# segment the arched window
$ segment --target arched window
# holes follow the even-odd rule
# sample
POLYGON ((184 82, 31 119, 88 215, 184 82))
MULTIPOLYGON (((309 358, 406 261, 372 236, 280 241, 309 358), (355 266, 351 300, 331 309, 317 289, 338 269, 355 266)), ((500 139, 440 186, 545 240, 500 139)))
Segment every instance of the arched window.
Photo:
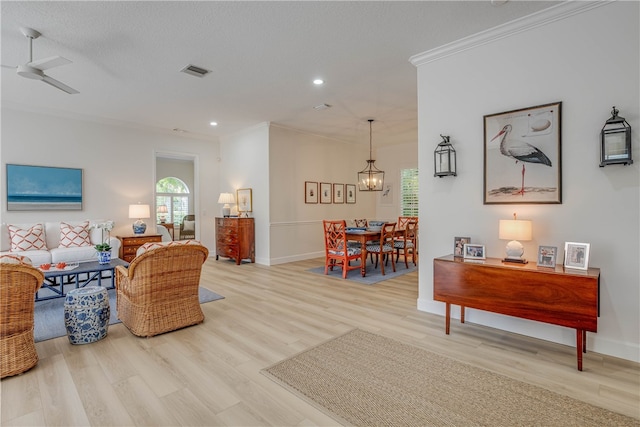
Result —
POLYGON ((169 222, 177 225, 181 223, 184 216, 188 214, 190 193, 186 184, 178 178, 174 177, 165 177, 156 182, 156 217, 157 223, 169 222))

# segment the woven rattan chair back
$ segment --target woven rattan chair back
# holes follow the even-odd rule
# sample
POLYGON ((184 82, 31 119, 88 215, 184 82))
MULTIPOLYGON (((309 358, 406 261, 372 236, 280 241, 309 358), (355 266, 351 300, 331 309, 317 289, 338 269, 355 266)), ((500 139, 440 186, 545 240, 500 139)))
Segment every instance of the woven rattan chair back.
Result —
POLYGON ((200 306, 198 294, 202 266, 208 256, 207 248, 199 244, 174 244, 147 251, 133 259, 128 268, 120 266, 116 267, 116 277, 117 313, 120 320, 134 335, 148 337, 204 322, 204 315, 200 306))
POLYGON ((0 263, 0 366, 1 378, 16 375, 29 370, 37 364, 38 360, 34 339, 34 322, 35 294, 44 282, 44 276, 42 272, 31 266, 20 264, 10 264, 0 263))

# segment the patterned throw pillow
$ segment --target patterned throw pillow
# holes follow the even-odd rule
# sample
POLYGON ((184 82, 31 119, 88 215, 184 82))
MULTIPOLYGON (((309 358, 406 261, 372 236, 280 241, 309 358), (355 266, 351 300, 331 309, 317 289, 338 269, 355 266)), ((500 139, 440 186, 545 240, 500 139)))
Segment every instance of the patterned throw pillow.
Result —
POLYGON ((43 225, 41 224, 37 224, 27 229, 23 229, 17 226, 11 225, 7 225, 11 242, 11 252, 27 251, 32 250, 46 250, 46 243, 43 225))
POLYGON ((152 242, 146 243, 141 246, 137 249, 136 256, 139 256, 146 252, 156 249, 168 246, 189 245, 201 245, 200 241, 194 240, 180 240, 182 241, 158 242, 152 242))
POLYGON ((65 248, 74 247, 91 246, 90 235, 88 227, 90 222, 86 221, 76 226, 61 222, 60 227, 60 239, 59 248, 65 248))
POLYGON ((31 259, 27 257, 19 255, 6 254, 1 256, 0 257, 0 264, 9 264, 28 265, 32 265, 31 259))

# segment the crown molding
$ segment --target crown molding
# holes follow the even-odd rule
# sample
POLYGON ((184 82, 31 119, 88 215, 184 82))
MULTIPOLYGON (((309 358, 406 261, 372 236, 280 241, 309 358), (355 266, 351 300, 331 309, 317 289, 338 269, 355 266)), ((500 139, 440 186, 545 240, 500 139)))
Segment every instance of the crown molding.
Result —
POLYGON ((417 67, 432 62, 505 38, 579 14, 610 3, 617 0, 591 1, 587 2, 571 0, 532 14, 509 22, 444 45, 439 47, 410 57, 409 62, 417 67))

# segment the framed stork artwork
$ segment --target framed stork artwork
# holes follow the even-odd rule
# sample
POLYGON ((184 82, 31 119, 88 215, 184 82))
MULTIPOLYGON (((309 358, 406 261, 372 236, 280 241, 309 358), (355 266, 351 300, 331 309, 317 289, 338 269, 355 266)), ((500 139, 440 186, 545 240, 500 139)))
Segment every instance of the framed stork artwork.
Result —
POLYGON ((561 169, 561 102, 553 103, 493 114, 484 116, 484 204, 562 204, 561 169))

